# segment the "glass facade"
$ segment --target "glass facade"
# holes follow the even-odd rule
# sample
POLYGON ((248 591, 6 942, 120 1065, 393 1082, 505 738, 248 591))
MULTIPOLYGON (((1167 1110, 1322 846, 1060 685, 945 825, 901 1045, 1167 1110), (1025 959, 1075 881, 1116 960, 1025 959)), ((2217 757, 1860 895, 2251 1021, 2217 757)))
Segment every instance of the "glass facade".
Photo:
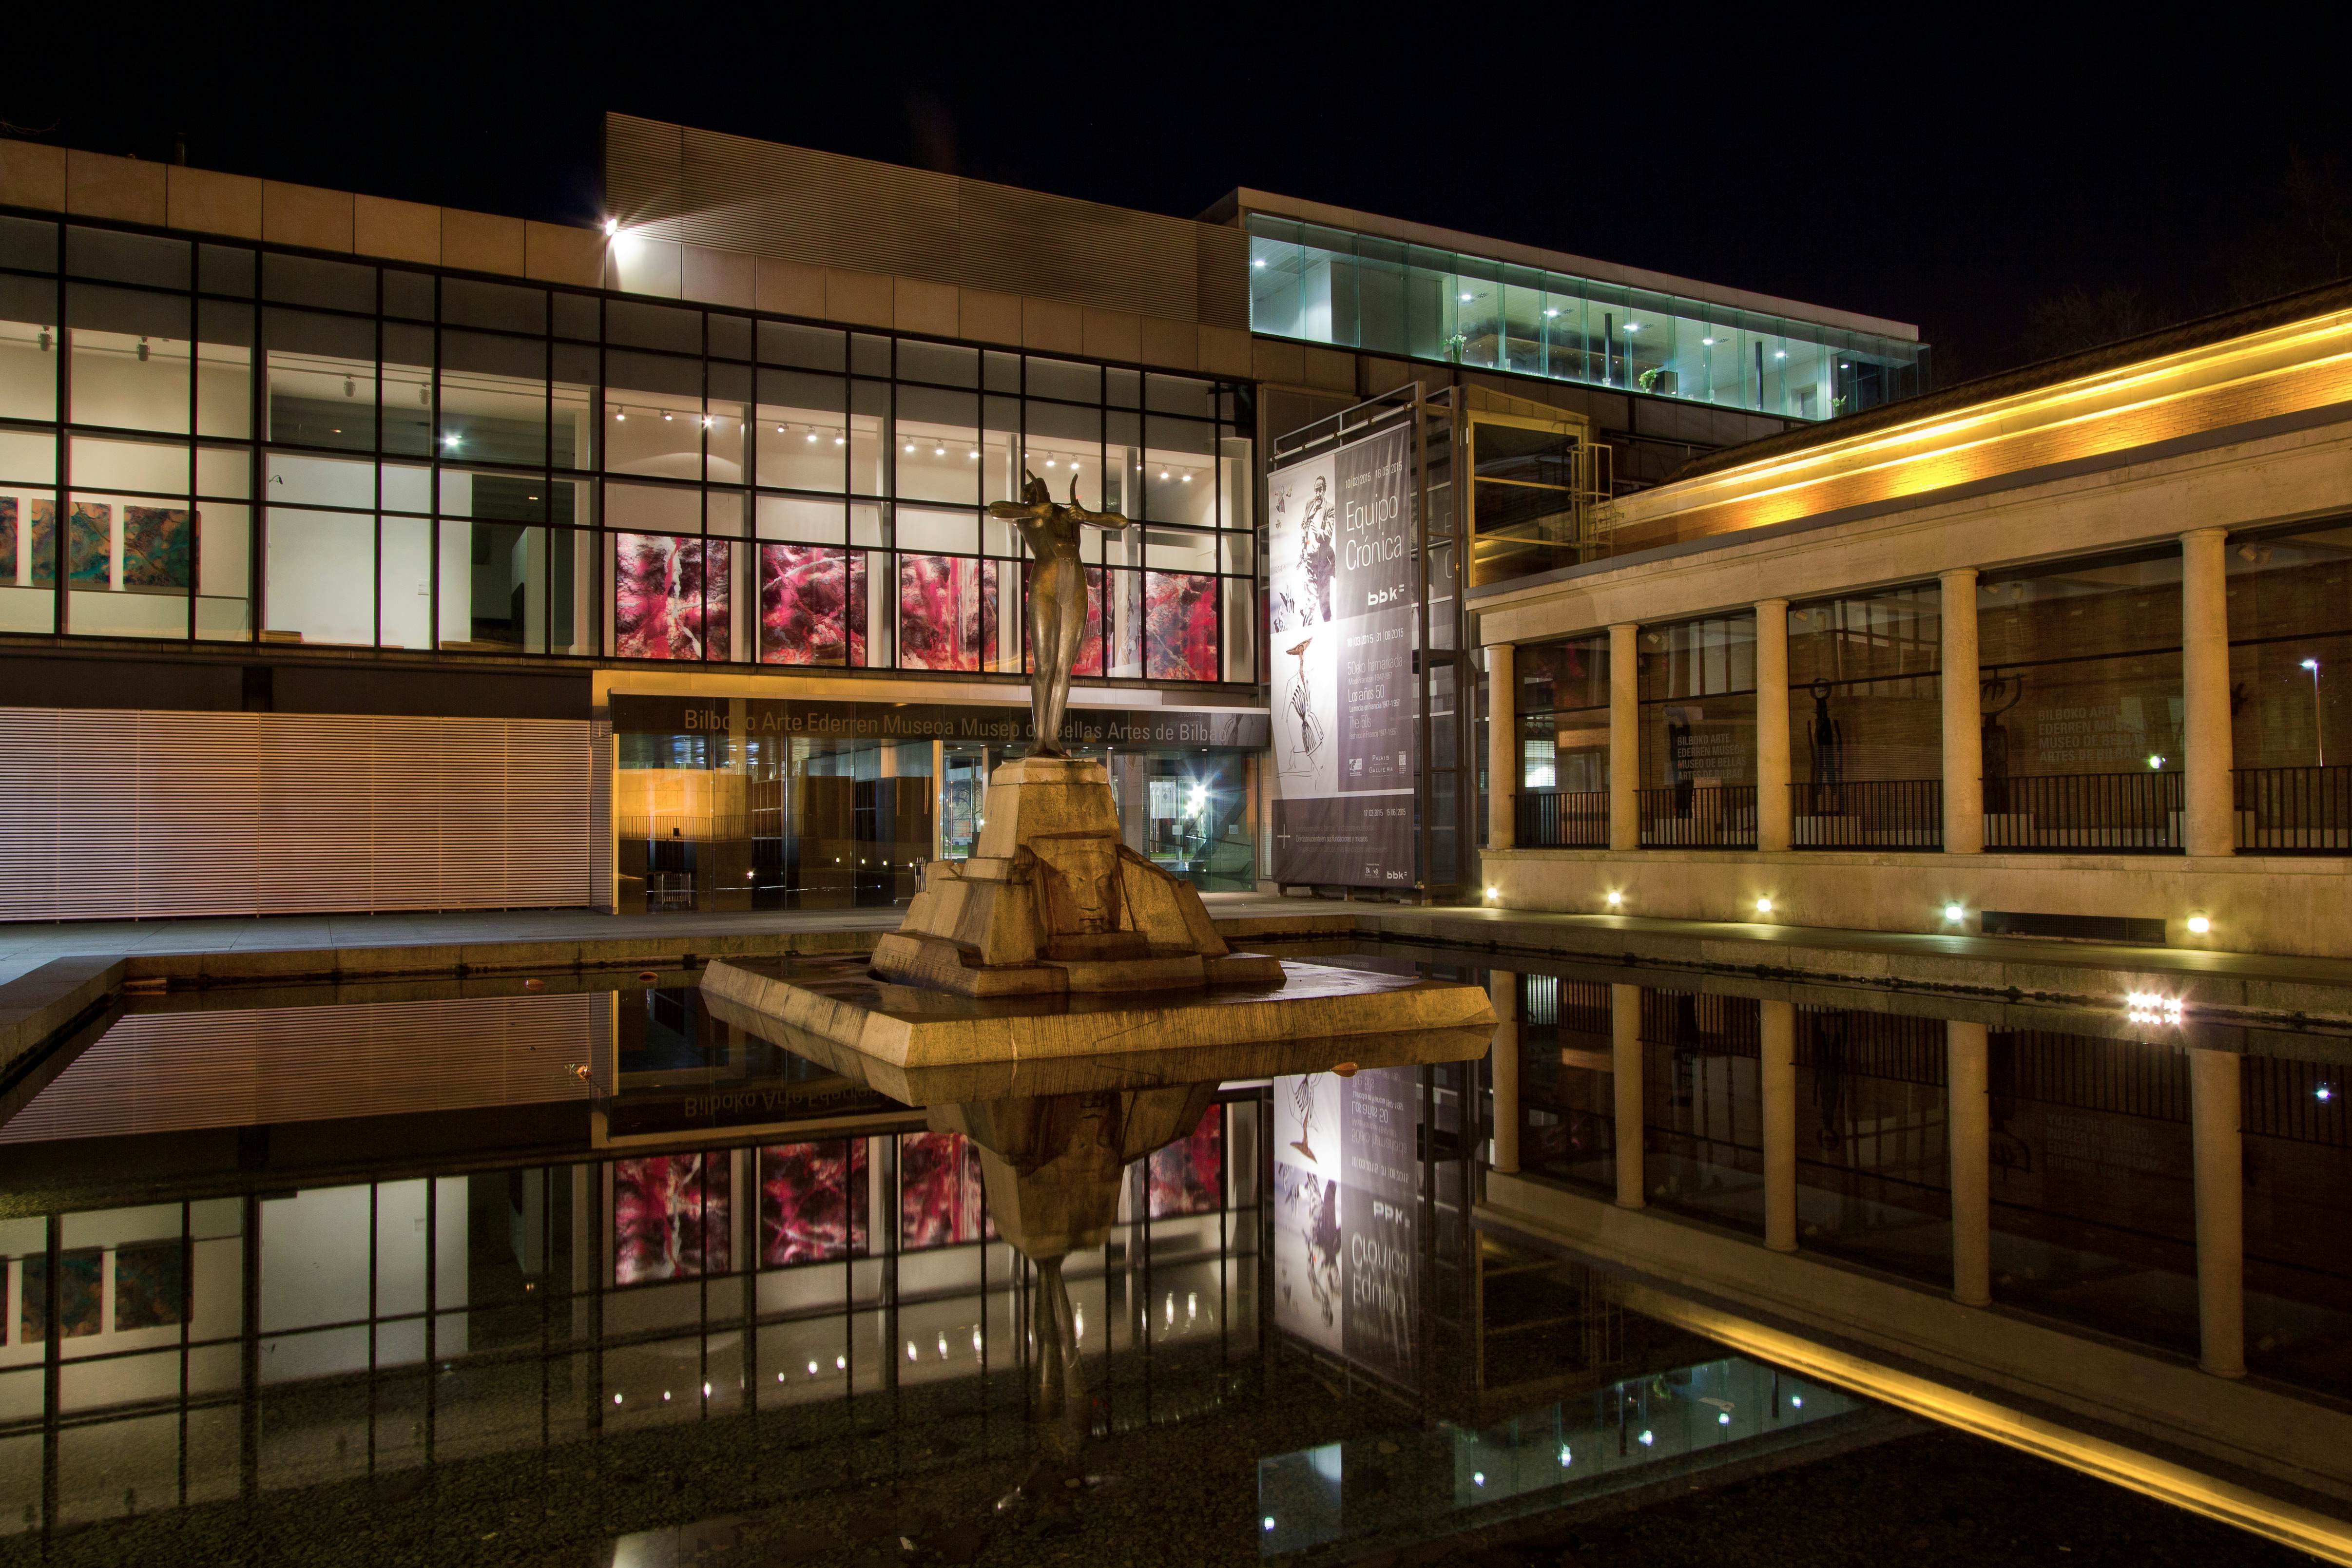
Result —
POLYGON ((1094 604, 1079 673, 1105 680, 1251 683, 1257 678, 1252 394, 1234 384, 663 303, 25 218, 0 218, 0 632, 764 665, 1023 674, 1025 551, 984 505, 1017 496, 1024 468, 1140 526, 1086 538, 1094 604))
POLYGON ((1825 420, 1915 394, 1928 384, 1928 349, 1915 341, 1833 327, 1254 213, 1246 220, 1251 240, 1251 326, 1258 333, 1670 397, 1802 420, 1825 420))

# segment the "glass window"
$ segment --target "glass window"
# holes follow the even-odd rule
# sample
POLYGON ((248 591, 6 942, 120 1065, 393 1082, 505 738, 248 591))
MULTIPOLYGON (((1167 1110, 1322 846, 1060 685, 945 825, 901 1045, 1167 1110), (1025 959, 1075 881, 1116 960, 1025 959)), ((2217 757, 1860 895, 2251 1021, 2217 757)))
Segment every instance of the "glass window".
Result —
POLYGON ((1219 677, 1216 578, 1205 574, 1151 571, 1144 572, 1144 674, 1149 679, 1213 681, 1219 677))
POLYGON ((388 321, 383 325, 382 443, 383 451, 416 456, 428 456, 433 451, 433 372, 434 336, 431 329, 388 321))
POLYGON ((1979 584, 1979 669, 1983 688, 1983 791, 1988 818, 2012 812, 2010 784, 2015 776, 2178 772, 2183 716, 2180 661, 2180 561, 2176 549, 2156 555, 2073 562, 2011 577, 1986 576, 1979 584))
POLYGON ((605 308, 605 336, 608 342, 634 347, 698 355, 703 350, 701 313, 698 311, 629 300, 608 300, 605 308))
POLYGON ((552 296, 552 317, 553 329, 556 336, 594 341, 601 336, 601 302, 593 297, 558 292, 552 296))
POLYGON ((838 329, 763 320, 757 325, 758 358, 764 363, 839 373, 846 369, 846 335, 838 329))
POLYGON ((547 463, 547 345, 538 340, 446 330, 442 333, 439 411, 440 455, 446 460, 505 463, 540 466, 547 463))
POLYGON ((614 652, 622 658, 698 661, 727 659, 731 644, 732 558, 736 549, 732 542, 688 537, 618 532, 612 535, 614 556, 614 652))
POLYGON ((1027 381, 1025 389, 1028 395, 1098 405, 1102 400, 1101 371, 1097 366, 1033 358, 1026 361, 1027 381))
POLYGON ((373 267, 347 263, 268 252, 262 257, 262 292, 266 300, 371 314, 376 309, 376 274, 373 267))
POLYGON ((615 483, 606 485, 605 498, 608 526, 617 528, 691 533, 701 531, 702 495, 698 489, 681 486, 660 486, 615 483))
POLYGON ((866 334, 853 334, 851 341, 851 371, 855 375, 887 378, 892 374, 892 343, 890 339, 866 334))
POLYGON ((68 320, 72 329, 71 416, 74 423, 184 434, 189 429, 191 347, 187 299, 75 284, 68 291, 68 320))
POLYGON ((746 415, 751 389, 751 372, 746 367, 715 363, 709 367, 703 430, 708 476, 714 483, 744 484, 745 434, 746 415))
POLYGON ((61 359, 56 286, 48 281, 0 276, 0 417, 45 421, 56 418, 56 385, 61 359))
POLYGON ((0 482, 0 631, 45 633, 53 632, 59 532, 55 491, 0 482))
POLYGON ((978 544, 975 515, 969 511, 950 511, 911 507, 902 504, 896 508, 895 522, 897 542, 901 549, 970 554, 976 550, 978 544))
POLYGON ((707 315, 708 352, 714 357, 734 360, 750 360, 752 356, 751 322, 746 318, 714 312, 707 315))
POLYGON ((583 469, 595 467, 594 439, 598 427, 593 410, 593 390, 597 376, 596 350, 582 345, 557 343, 553 349, 553 377, 551 400, 550 461, 558 469, 583 469))
POLYGON ((66 234, 66 270, 72 275, 184 291, 189 287, 191 249, 187 241, 68 225, 66 234))
POLYGON ((204 292, 248 298, 256 292, 257 256, 253 251, 238 247, 205 244, 197 246, 198 286, 204 292))
POLYGON ((1150 519, 1202 527, 1216 526, 1216 425, 1155 416, 1146 419, 1145 448, 1141 468, 1147 517, 1150 519))
POLYGON ((541 653, 545 651, 549 536, 547 528, 509 523, 475 520, 442 522, 440 553, 439 647, 446 650, 541 653))
POLYGON ((413 320, 430 321, 435 316, 435 279, 428 276, 387 269, 382 275, 383 308, 386 314, 413 320))
POLYGON ((1894 780, 1936 780, 1941 773, 1940 589, 1924 583, 1873 594, 1801 605, 1788 612, 1788 663, 1791 782, 1810 787, 1798 792, 1796 815, 1851 816, 1866 801, 1840 789, 1843 784, 1894 780))
POLYGON ((68 629, 76 634, 179 638, 185 637, 194 557, 194 517, 184 497, 173 503, 115 493, 94 493, 77 489, 65 517, 68 629))
POLYGON ((368 645, 374 640, 375 518, 372 515, 313 511, 272 506, 267 514, 265 571, 267 614, 261 641, 310 644, 368 645))
POLYGON ((947 556, 907 553, 898 556, 898 664, 901 668, 977 672, 995 642, 994 563, 947 556))
POLYGON ((849 446, 849 487, 854 494, 887 496, 890 467, 887 437, 891 390, 887 384, 870 382, 851 382, 851 413, 849 446))
POLYGON ((70 470, 77 484, 97 487, 185 496, 189 489, 190 453, 185 445, 75 437, 69 444, 70 470))
POLYGON ((52 223, 25 218, 0 216, 0 266, 46 272, 55 269, 58 258, 58 225, 52 223))
POLYGON ((265 491, 271 503, 372 509, 376 506, 376 465, 369 461, 316 457, 271 451, 265 456, 265 491))
POLYGON ((845 487, 847 462, 846 383, 837 378, 763 368, 759 373, 756 455, 758 480, 762 486, 838 493, 845 487))
POLYGON ((432 647, 433 524, 423 517, 386 517, 382 519, 379 585, 380 645, 386 648, 424 650, 432 647))
POLYGON ((1640 705, 1643 833, 1644 843, 1696 844, 1751 842, 1755 830, 1755 659, 1754 612, 1643 627, 1637 638, 1637 688, 1640 705))
POLYGON ((699 361, 612 350, 607 356, 605 444, 608 471, 690 480, 702 477, 702 367, 699 361))
POLYGON ((248 449, 241 447, 199 447, 196 455, 196 491, 201 496, 249 498, 251 492, 251 455, 248 449))
POLYGON ((375 328, 370 321, 270 308, 263 313, 268 370, 267 438, 274 442, 366 451, 375 447, 375 328))
POLYGON ((1100 410, 1032 401, 1025 405, 1026 432, 1024 465, 1045 482, 1057 498, 1067 500, 1075 476, 1080 503, 1091 509, 1102 508, 1103 416, 1100 410))
POLYGON ((442 281, 441 319, 447 324, 537 334, 546 329, 547 296, 544 290, 481 280, 451 277, 442 281))
POLYGON ((931 383, 956 388, 977 388, 980 375, 979 350, 901 339, 898 348, 898 375, 899 380, 931 383))
POLYGON ((921 387, 900 387, 897 395, 895 494, 902 499, 971 503, 979 499, 981 460, 977 426, 978 401, 974 394, 921 387))
POLYGON ((250 306, 204 299, 198 306, 199 340, 197 347, 197 429, 198 434, 242 439, 251 435, 253 313, 250 306))
POLYGON ((197 560, 197 599, 195 608, 195 633, 200 640, 247 641, 251 637, 250 598, 251 507, 238 503, 206 500, 198 502, 195 514, 197 560))

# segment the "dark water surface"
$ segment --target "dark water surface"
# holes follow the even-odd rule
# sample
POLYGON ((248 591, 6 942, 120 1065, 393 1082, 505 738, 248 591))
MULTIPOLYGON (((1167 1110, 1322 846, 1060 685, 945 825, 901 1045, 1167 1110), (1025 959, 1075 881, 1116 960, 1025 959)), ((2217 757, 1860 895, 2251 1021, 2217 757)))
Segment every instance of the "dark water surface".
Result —
MULTIPOLYGON (((1320 1562, 1401 1552, 1431 1561, 1755 1562, 1779 1539, 1809 1561, 1843 1540, 1932 1561, 1964 1541, 1976 1560, 2084 1563, 2142 1536, 2215 1560, 2285 1561, 2276 1548, 1969 1437, 1940 1434, 1622 1307, 1609 1274, 1471 1226, 1494 1111, 1484 1062, 1222 1084, 1189 1133, 1125 1170, 1110 1238, 1065 1263, 1087 1428, 1076 1461, 1040 1485, 1034 1267, 999 1235, 976 1146, 912 1109, 709 1016, 688 975, 637 990, 493 985, 151 997, 93 1024, 1 1094, 0 1563, 572 1563, 1320 1562), (2041 1524, 2017 1505, 2037 1485, 2053 1500, 2041 1524)), ((2195 1315, 2166 1070, 2087 1037, 2023 1031, 2008 1050, 2009 1135, 2041 1162, 2008 1191, 1995 1260, 2017 1304, 2168 1351, 2195 1315)), ((1800 1038, 1801 1101, 1820 1124, 1799 1173, 1808 1248, 1929 1284, 1949 1253, 1936 1055, 1910 1022, 1814 1012, 1800 1038)), ((2347 1144, 2326 1049, 2252 1062, 2248 1122, 2278 1200, 2249 1223, 2250 1339, 2273 1368, 2330 1399, 2352 1390, 2342 1211, 2347 1144)), ((1756 1222, 1752 1053, 1739 1006, 1654 988, 1642 1004, 1658 1091, 1648 1166, 1662 1208, 1736 1230, 1756 1222)), ((1517 976, 1524 1168, 1570 1188, 1612 1182, 1605 1084, 1587 1082, 1597 988, 1567 977, 1517 976)), ((1392 952, 1349 961, 1486 980, 1486 973, 1392 952)))

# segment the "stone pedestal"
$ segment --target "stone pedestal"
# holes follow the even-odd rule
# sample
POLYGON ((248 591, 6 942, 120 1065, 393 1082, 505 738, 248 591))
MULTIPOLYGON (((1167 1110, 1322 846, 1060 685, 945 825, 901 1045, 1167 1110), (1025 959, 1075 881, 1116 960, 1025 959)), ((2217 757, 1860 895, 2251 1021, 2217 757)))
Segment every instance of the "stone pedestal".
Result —
POLYGON ((1123 844, 1107 769, 1092 760, 1047 758, 1007 763, 991 779, 978 853, 965 862, 933 861, 900 928, 877 945, 872 968, 886 979, 977 997, 1113 992, 1219 985, 1280 986, 1282 967, 1272 957, 1229 952, 1195 891, 1123 844))

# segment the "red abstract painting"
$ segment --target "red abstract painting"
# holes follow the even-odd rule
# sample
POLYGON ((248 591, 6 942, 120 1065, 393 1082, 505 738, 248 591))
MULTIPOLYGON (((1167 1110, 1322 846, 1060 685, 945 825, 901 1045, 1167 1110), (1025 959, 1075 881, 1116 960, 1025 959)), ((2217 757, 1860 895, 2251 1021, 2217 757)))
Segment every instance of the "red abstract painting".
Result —
POLYGON ((764 543, 760 548, 761 606, 759 661, 765 664, 864 666, 866 662, 866 601, 865 591, 865 553, 822 546, 764 543))
POLYGON ((730 542, 686 537, 615 534, 615 652, 622 657, 683 660, 727 659, 730 652, 730 542))
POLYGON ((1218 623, 1215 578, 1210 574, 1145 573, 1146 623, 1145 675, 1151 679, 1210 681, 1217 680, 1218 623))
POLYGON ((867 1140, 856 1139, 770 1146, 760 1150, 761 1263, 772 1266, 838 1260, 867 1251, 867 1140))
POLYGON ((973 559, 935 555, 903 555, 898 558, 898 664, 905 668, 973 672, 981 668, 982 646, 983 563, 973 559))
POLYGON ((900 1216, 902 1249, 912 1250, 977 1240, 982 1234, 983 1196, 978 1155, 961 1134, 926 1133, 903 1135, 900 1141, 900 1216))
POLYGON ((615 1285, 726 1272, 730 1268, 730 1166, 726 1153, 662 1155, 613 1162, 615 1285))

